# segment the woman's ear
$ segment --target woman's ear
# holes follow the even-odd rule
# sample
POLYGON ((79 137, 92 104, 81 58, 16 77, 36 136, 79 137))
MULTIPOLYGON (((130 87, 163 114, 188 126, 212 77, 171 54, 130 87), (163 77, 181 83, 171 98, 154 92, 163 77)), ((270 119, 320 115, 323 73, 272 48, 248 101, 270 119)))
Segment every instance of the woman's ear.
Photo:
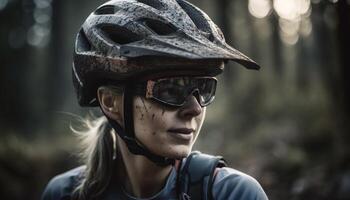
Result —
POLYGON ((98 88, 97 93, 98 100, 101 108, 104 113, 110 118, 115 120, 120 124, 122 125, 123 118, 122 117, 122 94, 117 94, 111 90, 112 89, 107 87, 103 86, 98 88))

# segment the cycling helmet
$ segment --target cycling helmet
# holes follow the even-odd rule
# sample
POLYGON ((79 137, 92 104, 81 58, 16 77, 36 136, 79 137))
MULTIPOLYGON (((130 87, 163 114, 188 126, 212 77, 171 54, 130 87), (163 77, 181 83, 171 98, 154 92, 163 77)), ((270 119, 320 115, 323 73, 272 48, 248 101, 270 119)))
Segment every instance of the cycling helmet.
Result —
POLYGON ((192 4, 184 0, 111 0, 102 5, 89 15, 77 35, 76 40, 73 59, 73 82, 77 93, 78 101, 81 106, 99 106, 96 96, 97 87, 111 81, 125 85, 124 93, 125 129, 122 129, 120 125, 113 121, 109 120, 115 130, 124 140, 132 153, 144 155, 158 163, 168 163, 167 159, 150 152, 136 141, 133 130, 132 110, 131 100, 133 95, 127 85, 141 76, 149 75, 153 73, 176 73, 182 71, 190 71, 195 73, 215 76, 223 71, 223 63, 230 60, 237 62, 249 69, 259 69, 259 65, 243 54, 227 44, 221 31, 204 12, 192 4))

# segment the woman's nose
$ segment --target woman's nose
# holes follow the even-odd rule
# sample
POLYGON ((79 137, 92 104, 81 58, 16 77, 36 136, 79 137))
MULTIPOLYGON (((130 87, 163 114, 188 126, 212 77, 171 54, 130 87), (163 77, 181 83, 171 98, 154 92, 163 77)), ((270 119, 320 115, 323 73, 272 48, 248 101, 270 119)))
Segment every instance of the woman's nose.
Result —
POLYGON ((180 112, 179 113, 182 118, 192 118, 197 116, 201 114, 203 109, 199 103, 197 99, 194 95, 189 95, 186 100, 185 104, 180 108, 180 112))

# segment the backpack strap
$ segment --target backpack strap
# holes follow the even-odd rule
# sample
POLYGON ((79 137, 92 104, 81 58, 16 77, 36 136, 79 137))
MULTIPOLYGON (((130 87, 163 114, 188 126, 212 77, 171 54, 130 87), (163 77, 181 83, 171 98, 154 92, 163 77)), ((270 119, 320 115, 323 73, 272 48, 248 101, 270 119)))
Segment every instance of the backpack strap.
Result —
POLYGON ((197 200, 212 200, 212 188, 215 174, 217 171, 216 169, 226 166, 224 159, 220 156, 214 156, 202 153, 198 151, 193 151, 188 157, 185 162, 184 166, 180 170, 178 178, 178 184, 180 199, 183 200, 190 200, 188 199, 197 200))

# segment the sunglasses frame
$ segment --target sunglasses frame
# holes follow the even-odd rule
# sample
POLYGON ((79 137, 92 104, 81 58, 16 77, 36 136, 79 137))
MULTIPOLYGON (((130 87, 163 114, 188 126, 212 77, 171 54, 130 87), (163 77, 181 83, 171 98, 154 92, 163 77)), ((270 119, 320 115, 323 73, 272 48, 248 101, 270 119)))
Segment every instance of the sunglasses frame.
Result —
MULTIPOLYGON (((175 104, 167 102, 158 98, 153 95, 153 90, 156 83, 156 82, 164 80, 167 80, 171 78, 175 78, 188 77, 186 76, 180 76, 178 77, 174 77, 164 78, 153 80, 148 80, 147 79, 145 91, 146 90, 145 94, 145 98, 155 100, 166 105, 169 105, 175 107, 179 107, 183 106, 186 102, 186 100, 181 104, 175 104)), ((200 96, 199 88, 194 88, 188 95, 185 99, 190 95, 193 95, 196 91, 198 94, 198 96, 195 96, 197 101, 201 107, 205 107, 212 103, 215 98, 216 87, 217 85, 217 80, 215 77, 203 76, 193 77, 189 76, 189 78, 196 79, 210 79, 215 81, 215 89, 214 94, 208 102, 204 104, 201 103, 200 96)))

